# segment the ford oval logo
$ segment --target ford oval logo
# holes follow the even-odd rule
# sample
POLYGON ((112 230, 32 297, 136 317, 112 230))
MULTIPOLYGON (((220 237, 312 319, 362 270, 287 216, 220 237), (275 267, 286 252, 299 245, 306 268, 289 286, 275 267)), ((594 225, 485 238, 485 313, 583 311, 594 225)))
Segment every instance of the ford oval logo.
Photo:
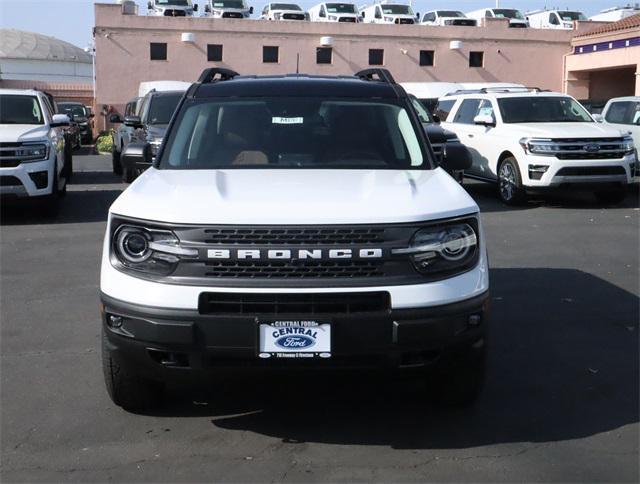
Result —
POLYGON ((301 335, 288 335, 278 338, 274 343, 281 348, 286 349, 302 349, 309 348, 315 345, 315 340, 307 336, 301 335))
POLYGON ((588 144, 584 146, 584 151, 588 152, 589 153, 594 153, 600 151, 601 147, 599 144, 592 143, 594 144, 588 144))

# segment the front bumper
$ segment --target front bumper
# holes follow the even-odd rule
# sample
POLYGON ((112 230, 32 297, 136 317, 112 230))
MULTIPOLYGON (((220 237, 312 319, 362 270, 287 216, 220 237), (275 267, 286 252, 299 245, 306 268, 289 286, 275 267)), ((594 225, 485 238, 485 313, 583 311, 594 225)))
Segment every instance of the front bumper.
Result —
MULTIPOLYGON (((275 368, 420 367, 432 363, 445 353, 469 346, 478 347, 485 343, 488 312, 488 291, 480 295, 457 303, 425 308, 402 309, 365 313, 322 315, 322 319, 332 321, 332 358, 311 359, 263 359, 258 357, 258 330, 256 318, 270 315, 204 315, 195 310, 172 310, 141 306, 120 301, 102 294, 102 320, 110 351, 135 365, 139 372, 151 378, 164 378, 172 375, 184 375, 185 370, 204 371, 219 368, 275 368), (107 323, 111 315, 120 316, 122 323, 117 329, 107 323)), ((312 319, 313 315, 298 315, 292 319, 303 318, 312 319)))
POLYGON ((556 187, 567 185, 610 184, 630 184, 638 181, 638 166, 635 154, 630 154, 620 159, 610 159, 562 160, 555 157, 547 156, 541 156, 525 154, 518 157, 523 186, 535 188, 556 187), (548 167, 539 179, 532 178, 530 171, 531 166, 537 167, 544 166, 548 167))
POLYGON ((22 163, 15 167, 4 167, 0 168, 0 194, 3 197, 20 197, 18 198, 45 196, 51 194, 54 176, 54 164, 52 159, 34 162, 28 162, 22 163), (44 184, 44 173, 46 173, 46 184, 44 184))

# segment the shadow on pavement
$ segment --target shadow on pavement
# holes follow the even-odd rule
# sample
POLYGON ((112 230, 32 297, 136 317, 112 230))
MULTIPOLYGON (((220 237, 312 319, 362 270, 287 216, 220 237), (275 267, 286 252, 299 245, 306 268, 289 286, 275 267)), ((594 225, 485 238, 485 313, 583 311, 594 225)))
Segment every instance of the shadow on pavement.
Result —
POLYGON ((640 207, 640 194, 639 189, 640 185, 636 184, 629 187, 626 199, 620 204, 609 205, 598 202, 591 192, 574 190, 558 191, 553 191, 543 195, 530 195, 527 203, 520 206, 508 206, 501 202, 498 197, 496 185, 489 183, 466 179, 463 186, 479 206, 481 211, 486 213, 497 212, 523 211, 541 207, 568 209, 624 209, 640 207))
POLYGON ((61 201, 60 210, 56 216, 48 216, 42 213, 42 205, 34 201, 13 201, 9 203, 3 203, 0 209, 0 225, 56 224, 97 222, 106 221, 109 207, 122 192, 121 190, 104 189, 92 190, 69 190, 65 198, 61 201))
POLYGON ((464 410, 438 408, 428 404, 428 392, 419 379, 400 378, 373 372, 357 374, 331 373, 268 373, 254 377, 229 375, 217 378, 203 391, 193 387, 170 390, 167 403, 152 414, 157 416, 212 417, 211 424, 224 429, 247 431, 279 438, 287 442, 309 442, 390 446, 399 449, 437 448, 464 448, 509 442, 544 442, 574 439, 614 430, 638 421, 639 406, 638 334, 639 298, 601 279, 577 270, 561 269, 494 269, 492 273, 492 318, 490 326, 490 368, 485 391, 474 407, 464 410))

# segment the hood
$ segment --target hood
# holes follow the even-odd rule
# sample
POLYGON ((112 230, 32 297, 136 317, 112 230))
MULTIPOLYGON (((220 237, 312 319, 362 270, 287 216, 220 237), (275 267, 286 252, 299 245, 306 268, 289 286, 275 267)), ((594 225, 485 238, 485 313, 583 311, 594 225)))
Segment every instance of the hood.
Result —
POLYGON ((603 138, 620 137, 623 135, 620 130, 598 123, 581 122, 577 123, 569 122, 561 123, 525 123, 509 124, 509 131, 519 133, 524 137, 537 137, 558 139, 559 138, 603 138))
POLYGON ((15 142, 38 141, 46 139, 48 135, 49 128, 45 125, 32 125, 10 124, 0 125, 0 142, 15 142))
POLYGON ((411 171, 392 170, 290 170, 272 169, 190 170, 160 170, 150 167, 111 206, 110 213, 147 220, 192 224, 330 224, 391 223, 423 221, 463 215, 479 211, 476 203, 443 169, 411 171))

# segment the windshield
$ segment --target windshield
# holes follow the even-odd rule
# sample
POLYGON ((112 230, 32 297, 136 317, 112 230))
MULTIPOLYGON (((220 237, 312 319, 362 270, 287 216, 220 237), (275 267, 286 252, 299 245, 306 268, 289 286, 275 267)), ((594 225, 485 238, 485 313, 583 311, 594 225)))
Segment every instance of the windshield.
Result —
POLYGON ((532 97, 515 97, 498 99, 498 103, 504 123, 538 123, 561 122, 594 122, 587 111, 576 101, 571 98, 558 96, 548 97, 530 96, 532 97))
POLYGON ((301 11, 301 9, 298 5, 294 4, 280 3, 273 3, 275 4, 271 4, 271 9, 274 10, 282 10, 297 11, 301 11))
POLYGON ((462 12, 458 11, 437 11, 438 18, 439 17, 459 17, 464 18, 465 16, 462 12))
POLYGON ((513 9, 493 9, 493 13, 495 17, 502 18, 517 19, 524 20, 524 18, 520 11, 513 9))
POLYGON ((244 9, 245 7, 244 0, 215 0, 211 3, 213 8, 223 8, 244 9))
POLYGON ((640 101, 620 101, 612 103, 606 114, 605 119, 609 123, 633 125, 640 125, 640 101))
POLYGON ((58 103, 58 109, 60 113, 67 114, 71 114, 75 117, 87 117, 87 113, 85 107, 82 105, 66 103, 58 103))
POLYGON ((366 101, 346 99, 325 99, 290 97, 222 100, 202 101, 190 100, 185 104, 163 151, 160 168, 171 169, 228 169, 243 168, 266 169, 417 169, 429 168, 428 156, 419 134, 420 125, 413 122, 409 113, 400 102, 366 101))
POLYGON ((407 5, 385 5, 381 5, 383 14, 402 15, 413 15, 411 8, 407 5))
POLYGON ((23 124, 36 125, 45 123, 43 117, 39 102, 36 96, 16 95, 0 95, 0 124, 23 124))
POLYGON ((562 11, 558 11, 557 13, 563 21, 586 20, 587 20, 586 16, 582 13, 580 12, 562 11))
POLYGON ((190 5, 190 4, 188 0, 156 0, 156 5, 163 6, 183 6, 185 7, 190 5))
POLYGON ((166 94, 158 96, 154 96, 151 101, 149 112, 148 121, 150 125, 163 124, 168 124, 179 102, 182 97, 182 93, 176 93, 174 94, 166 94))
POLYGON ((349 3, 328 3, 326 5, 328 13, 356 13, 355 6, 349 3))

